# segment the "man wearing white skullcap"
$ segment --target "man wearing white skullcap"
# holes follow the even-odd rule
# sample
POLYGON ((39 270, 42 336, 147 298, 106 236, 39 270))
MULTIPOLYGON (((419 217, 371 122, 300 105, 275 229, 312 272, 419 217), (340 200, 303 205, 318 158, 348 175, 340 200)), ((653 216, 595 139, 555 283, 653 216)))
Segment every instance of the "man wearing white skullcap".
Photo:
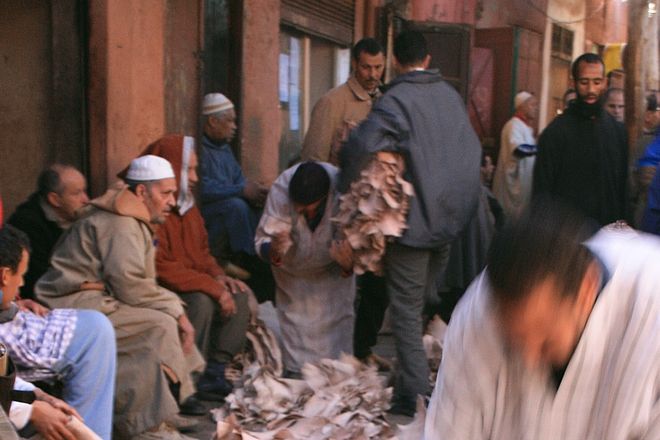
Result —
POLYGON ((538 110, 538 99, 527 91, 521 91, 514 98, 515 112, 513 116, 504 126, 501 133, 501 141, 497 166, 493 183, 493 192, 502 206, 507 217, 516 218, 528 204, 531 198, 531 193, 534 164, 536 152, 536 142, 533 126, 537 118, 538 110))
POLYGON ((203 406, 191 396, 195 392, 191 372, 203 369, 204 362, 194 343, 194 331, 185 313, 182 302, 176 294, 156 283, 154 229, 164 222, 175 204, 176 180, 172 167, 168 161, 158 156, 148 155, 133 160, 127 170, 120 174, 126 183, 120 181, 100 197, 90 202, 53 253, 50 268, 34 287, 37 297, 51 307, 94 309, 106 314, 113 325, 117 340, 117 370, 114 415, 114 432, 117 438, 149 438, 188 439, 168 425, 180 422, 179 412, 190 414, 203 414, 203 406), (178 389, 175 393, 171 391, 170 384, 175 384, 178 389))
POLYGON ((233 154, 229 143, 234 136, 236 128, 236 116, 233 103, 221 93, 210 93, 204 97, 202 111, 204 118, 204 133, 199 154, 200 176, 199 194, 201 201, 200 207, 207 229, 212 253, 224 259, 231 259, 248 269, 254 269, 254 264, 260 264, 254 249, 254 239, 259 216, 259 210, 263 207, 268 191, 268 187, 246 178, 233 154), (228 241, 231 255, 226 255, 219 244, 228 241))

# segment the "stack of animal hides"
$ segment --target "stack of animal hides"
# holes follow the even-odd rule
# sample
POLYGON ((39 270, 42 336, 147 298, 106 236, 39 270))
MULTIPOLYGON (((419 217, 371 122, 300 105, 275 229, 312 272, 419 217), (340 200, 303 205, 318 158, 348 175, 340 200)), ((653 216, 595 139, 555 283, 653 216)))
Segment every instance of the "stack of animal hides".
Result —
POLYGON ((235 381, 235 391, 226 398, 225 406, 212 411, 217 424, 216 440, 305 439, 314 440, 337 439, 395 439, 394 430, 385 419, 385 413, 388 408, 392 390, 383 386, 384 379, 378 376, 375 368, 366 366, 351 356, 344 356, 338 360, 325 359, 315 364, 306 364, 302 370, 303 379, 289 379, 281 377, 282 368, 281 353, 272 334, 259 320, 250 325, 249 331, 252 350, 237 359, 239 364, 227 376, 235 381))
POLYGON ((359 274, 370 271, 381 275, 383 270, 381 260, 385 250, 386 242, 389 238, 400 237, 405 229, 410 197, 414 195, 413 186, 403 178, 404 166, 403 158, 399 154, 388 152, 379 152, 361 173, 359 180, 352 183, 348 192, 341 196, 338 216, 333 219, 338 225, 353 250, 354 264, 354 273, 359 274))

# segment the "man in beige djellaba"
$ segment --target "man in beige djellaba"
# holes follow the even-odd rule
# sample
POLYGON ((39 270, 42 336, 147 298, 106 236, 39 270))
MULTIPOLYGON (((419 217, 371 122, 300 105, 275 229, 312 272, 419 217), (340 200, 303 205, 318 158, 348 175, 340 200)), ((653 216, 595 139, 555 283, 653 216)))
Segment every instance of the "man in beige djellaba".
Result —
POLYGON ((116 332, 118 356, 113 428, 116 439, 190 439, 178 432, 172 425, 179 419, 179 401, 184 409, 194 401, 194 387, 190 372, 203 369, 204 362, 194 343, 194 330, 185 313, 182 302, 176 294, 156 283, 154 229, 164 222, 175 203, 176 181, 169 161, 156 156, 143 156, 132 161, 125 179, 126 183, 119 182, 98 198, 91 201, 78 220, 62 237, 51 258, 51 267, 35 286, 37 297, 51 307, 83 308, 101 311, 110 319, 116 332))

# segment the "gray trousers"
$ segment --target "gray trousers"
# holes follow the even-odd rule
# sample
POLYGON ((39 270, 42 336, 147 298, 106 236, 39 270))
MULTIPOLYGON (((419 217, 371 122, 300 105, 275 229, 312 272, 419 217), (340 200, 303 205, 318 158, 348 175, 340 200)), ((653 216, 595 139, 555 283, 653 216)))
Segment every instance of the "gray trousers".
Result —
POLYGON ((398 365, 392 404, 414 409, 417 395, 425 395, 430 391, 429 376, 430 372, 422 340, 423 334, 422 314, 426 298, 436 295, 436 280, 439 273, 447 263, 449 254, 449 244, 435 249, 422 249, 410 247, 396 243, 388 244, 385 256, 387 290, 390 300, 391 326, 396 345, 398 365))
POLYGON ((203 293, 195 292, 193 293, 183 293, 179 295, 187 305, 187 314, 196 332, 196 345, 207 361, 215 361, 221 363, 227 363, 244 347, 246 339, 246 333, 249 320, 248 295, 241 293, 233 295, 237 310, 234 315, 227 317, 222 316, 220 307, 217 301, 203 293))

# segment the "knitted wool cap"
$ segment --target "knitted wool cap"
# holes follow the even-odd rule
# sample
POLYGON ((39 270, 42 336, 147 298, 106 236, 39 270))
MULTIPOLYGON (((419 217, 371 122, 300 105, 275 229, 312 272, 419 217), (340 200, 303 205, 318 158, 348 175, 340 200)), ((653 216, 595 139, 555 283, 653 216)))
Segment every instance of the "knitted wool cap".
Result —
POLYGON ((516 95, 514 99, 514 104, 516 109, 520 107, 523 104, 530 98, 533 96, 530 92, 522 91, 517 94, 516 95))
POLYGON ((163 158, 153 155, 145 155, 132 160, 126 175, 126 179, 134 181, 148 181, 161 180, 169 178, 175 178, 175 176, 170 162, 163 158))
POLYGON ((220 93, 212 93, 205 95, 202 107, 202 115, 208 115, 216 113, 234 108, 233 103, 224 95, 220 93))

